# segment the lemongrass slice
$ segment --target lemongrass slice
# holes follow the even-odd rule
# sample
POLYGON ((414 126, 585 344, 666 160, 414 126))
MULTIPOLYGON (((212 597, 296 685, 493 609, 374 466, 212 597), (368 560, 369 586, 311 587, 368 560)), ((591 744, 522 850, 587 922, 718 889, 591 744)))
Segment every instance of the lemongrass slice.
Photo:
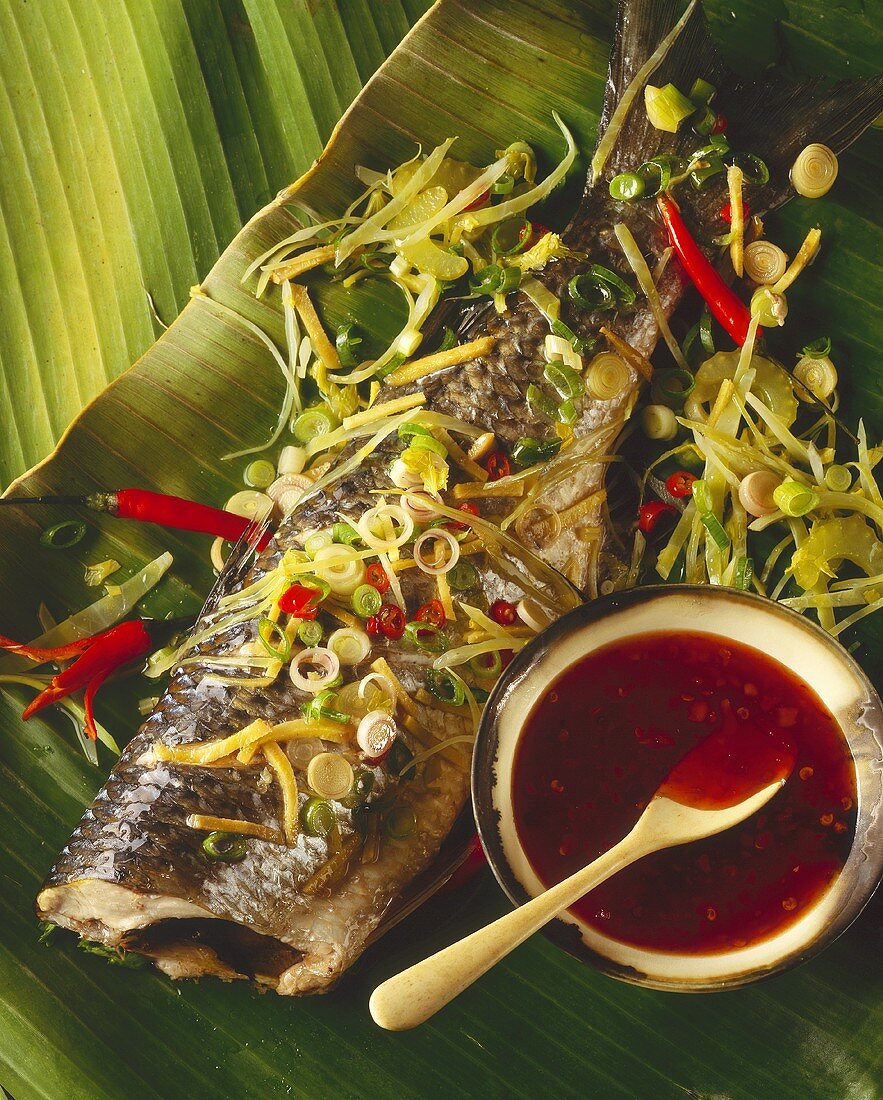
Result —
POLYGON ((666 405, 652 404, 645 407, 641 413, 641 425, 645 435, 649 438, 655 440, 668 441, 674 438, 678 429, 677 421, 674 411, 666 405))
POLYGON ((225 510, 250 520, 262 520, 272 509, 274 501, 268 494, 254 490, 242 490, 229 498, 225 505, 225 510))
POLYGON ((820 198, 830 190, 837 177, 839 166, 837 157, 831 149, 820 143, 814 143, 805 147, 796 158, 790 173, 791 182, 798 194, 808 198, 820 198))
POLYGON ((360 722, 356 734, 356 741, 368 761, 379 761, 390 749, 397 735, 397 725, 389 713, 383 710, 373 710, 364 716, 360 722))
POLYGON ((588 368, 586 379, 589 393, 598 400, 611 400, 619 396, 630 386, 631 378, 629 369, 623 359, 611 352, 601 352, 593 358, 588 368))
POLYGON ((421 571, 431 575, 446 573, 452 569, 460 558, 460 545, 452 533, 442 528, 432 528, 420 535, 414 544, 413 557, 416 564, 421 571), (447 555, 442 548, 446 548, 447 555))
POLYGON ((765 240, 758 240, 746 245, 744 252, 744 270, 746 275, 755 282, 759 284, 773 284, 782 276, 787 268, 788 258, 785 252, 772 242, 765 240))
POLYGON ((835 390, 838 380, 838 373, 831 359, 827 356, 814 357, 810 356, 803 356, 794 368, 794 376, 816 397, 823 400, 829 398, 835 390))
POLYGON ((755 517, 760 517, 772 514, 779 509, 773 498, 773 492, 781 483, 781 478, 771 471, 765 470, 757 470, 749 474, 740 481, 738 492, 738 498, 746 512, 755 517))
POLYGON ((414 533, 414 521, 401 505, 393 504, 385 504, 366 510, 360 518, 356 526, 362 540, 375 551, 387 553, 404 545, 414 533), (393 528, 397 525, 399 529, 398 533, 391 536, 377 535, 377 529, 379 525, 393 528))
POLYGON ((294 686, 314 696, 326 688, 340 673, 340 660, 337 654, 327 647, 315 647, 300 651, 293 659, 290 666, 290 677, 294 686))
POLYGON ((365 631, 356 628, 344 627, 333 631, 327 640, 327 646, 338 658, 340 663, 346 665, 356 665, 367 659, 371 652, 372 646, 371 639, 365 631))
POLYGON ((320 797, 333 800, 340 800, 350 793, 353 785, 354 775, 352 767, 342 754, 323 751, 312 758, 307 769, 307 784, 320 797))
POLYGON ((532 630, 538 633, 547 627, 552 622, 552 618, 544 608, 535 600, 526 597, 520 600, 516 606, 518 617, 532 630))

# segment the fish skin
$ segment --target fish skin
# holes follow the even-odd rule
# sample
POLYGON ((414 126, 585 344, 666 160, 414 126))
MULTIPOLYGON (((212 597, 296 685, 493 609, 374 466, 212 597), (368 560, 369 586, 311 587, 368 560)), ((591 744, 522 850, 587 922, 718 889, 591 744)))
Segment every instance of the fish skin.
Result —
MULTIPOLYGON (((304 696, 286 680, 255 692, 207 686, 204 667, 177 668, 155 711, 136 734, 50 872, 37 901, 38 915, 103 943, 145 950, 170 977, 248 977, 283 994, 323 991, 356 959, 401 891, 431 862, 467 801, 468 767, 444 763, 430 790, 416 780, 401 786, 417 815, 418 829, 404 841, 386 841, 377 863, 352 862, 346 876, 322 896, 303 894, 303 886, 330 853, 326 841, 300 836, 296 848, 252 839, 242 863, 209 863, 201 853, 202 836, 184 823, 189 812, 237 816, 278 826, 282 809, 277 788, 262 777, 263 765, 235 769, 197 768, 156 762, 151 746, 204 741, 236 732, 257 716, 276 722, 296 715, 304 696), (218 946, 212 928, 262 937, 281 958, 267 964, 253 939, 232 953, 218 946), (150 948, 156 929, 190 928, 189 921, 199 926, 192 936, 150 948), (171 914, 179 924, 161 924, 171 914)), ((494 335, 492 353, 414 384, 426 395, 426 406, 493 431, 508 446, 524 435, 546 436, 549 427, 528 410, 524 397, 528 383, 542 384, 545 322, 522 292, 509 297, 509 312, 468 311, 459 330, 463 336, 494 335)), ((591 183, 563 239, 580 257, 553 261, 538 276, 562 301, 562 318, 582 338, 593 338, 604 322, 643 355, 650 355, 659 332, 643 300, 613 316, 579 312, 563 296, 566 281, 592 261, 611 267, 633 282, 612 230, 618 220, 627 223, 653 268, 664 256, 667 242, 650 206, 613 203, 606 189, 610 174, 660 151, 677 151, 689 138, 651 134, 641 118, 624 133, 601 180, 591 183)), ((244 583, 270 569, 303 531, 335 522, 341 510, 353 518, 376 502, 375 489, 392 490, 385 470, 393 447, 389 442, 357 471, 303 502, 288 516, 244 583)), ((601 127, 607 124, 618 96, 676 17, 673 0, 626 0, 622 2, 601 127)), ((689 87, 687 76, 722 72, 698 7, 683 39, 663 65, 664 78, 689 87)), ((641 381, 633 371, 630 386, 613 402, 587 400, 574 431, 577 441, 593 439, 599 454, 611 447, 641 381)), ((589 574, 587 542, 577 530, 565 530, 541 554, 581 585, 589 574)), ((592 496, 603 483, 603 465, 588 460, 578 474, 562 481, 542 498, 559 510, 592 496)), ((747 111, 746 134, 752 124, 769 126, 782 164, 787 164, 795 138, 780 120, 794 117, 793 95, 784 115, 776 114, 773 91, 763 93, 764 109, 747 111)), ((430 662, 397 644, 378 644, 412 699, 430 662)), ((438 738, 467 733, 466 719, 414 702, 421 723, 438 738)), ((488 561, 478 563, 484 600, 519 598, 519 588, 488 561)), ((696 199, 686 196, 687 213, 699 228, 714 224, 709 212, 721 206, 721 188, 710 187, 696 199)), ((669 263, 657 281, 665 314, 672 313, 685 289, 676 265, 669 263)), ((433 584, 412 569, 400 577, 411 610, 433 594, 433 584)), ((251 627, 201 645, 203 657, 232 652, 255 637, 251 627)), ((605 533, 600 505, 580 521, 598 548, 605 533)), ((755 213, 784 200, 780 181, 752 198, 755 213)), ((847 145, 881 109, 874 97, 865 98, 861 120, 847 135, 847 145)), ((823 93, 815 91, 806 110, 825 120, 823 93)), ((338 815, 343 839, 352 833, 351 814, 341 807, 338 815)), ((730 106, 721 90, 728 116, 738 128, 738 99, 730 106)), ((842 147, 823 127, 812 139, 842 147)), ((499 514, 507 506, 498 500, 482 514, 499 514)), ((760 140, 745 145, 764 155, 767 146, 760 140)), ((798 138, 805 142, 811 131, 805 123, 798 138)), ((382 767, 380 783, 394 782, 382 767)))

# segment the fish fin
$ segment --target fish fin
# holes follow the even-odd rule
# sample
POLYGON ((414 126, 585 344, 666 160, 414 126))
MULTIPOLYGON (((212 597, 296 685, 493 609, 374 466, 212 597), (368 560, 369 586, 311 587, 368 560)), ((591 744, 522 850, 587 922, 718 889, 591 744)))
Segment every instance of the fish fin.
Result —
MULTIPOLYGON (((838 154, 857 139, 883 110, 883 75, 832 83, 822 78, 798 82, 780 69, 755 81, 745 81, 727 66, 710 31, 702 6, 695 0, 685 9, 680 0, 620 0, 614 46, 610 63, 599 134, 600 143, 612 123, 619 129, 596 181, 588 185, 583 205, 597 202, 599 189, 605 196, 610 178, 663 153, 687 156, 705 141, 684 124, 676 135, 655 129, 648 120, 642 91, 638 93, 624 118, 616 118, 616 109, 633 81, 667 35, 671 36, 664 54, 645 82, 660 86, 671 82, 686 95, 699 77, 718 89, 712 105, 726 117, 731 148, 760 156, 771 170, 768 184, 751 186, 748 197, 753 213, 761 214, 787 201, 794 193, 789 180, 789 171, 798 153, 808 143, 821 142, 838 154)), ((718 215, 728 193, 723 172, 699 192, 688 186, 678 188, 677 197, 688 218, 705 238, 725 232, 727 227, 718 215)))

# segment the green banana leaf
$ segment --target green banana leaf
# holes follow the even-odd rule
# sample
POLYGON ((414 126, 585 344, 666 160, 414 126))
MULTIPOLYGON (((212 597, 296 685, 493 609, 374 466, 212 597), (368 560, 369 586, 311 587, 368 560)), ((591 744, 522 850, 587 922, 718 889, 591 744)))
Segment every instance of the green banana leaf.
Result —
MULTIPOLYGON (((0 346, 4 432, 0 433, 0 478, 6 484, 48 453, 73 416, 86 407, 50 458, 18 483, 26 491, 75 491, 138 484, 220 503, 241 484, 242 462, 223 463, 223 453, 269 435, 282 394, 282 378, 265 347, 246 328, 203 299, 192 301, 169 331, 153 341, 186 304, 192 284, 281 339, 279 311, 251 299, 238 282, 245 264, 292 227, 297 210, 272 196, 307 169, 351 100, 429 5, 423 0, 33 0, 7 0, 0 7, 0 346)), ((583 968, 537 936, 425 1027, 403 1036, 380 1033, 367 1016, 367 997, 379 979, 505 910, 503 897, 488 876, 433 900, 379 942, 328 997, 289 1001, 214 982, 174 985, 149 970, 128 971, 77 950, 69 937, 41 946, 30 904, 43 875, 112 763, 104 752, 97 770, 84 761, 70 728, 55 714, 21 723, 22 697, 13 689, 0 695, 0 1084, 15 1100, 137 1097, 434 1096, 755 1097, 875 1097, 883 1090, 879 1058, 882 1023, 878 904, 820 958, 774 981, 724 995, 683 997, 622 985, 583 968)), ((548 166, 561 150, 550 110, 559 109, 586 152, 592 148, 612 31, 613 0, 441 0, 368 84, 295 199, 320 213, 337 210, 353 192, 352 164, 381 165, 456 133, 461 156, 482 158, 518 136, 533 142, 548 166)), ((790 296, 794 324, 834 336, 846 385, 846 417, 864 416, 871 437, 883 436, 883 303, 882 135, 878 130, 843 157, 837 188, 823 203, 794 202, 772 221, 787 248, 816 220, 824 228, 825 255, 790 296)), ((0 602, 3 632, 32 637, 41 600, 57 618, 95 598, 83 581, 83 563, 116 557, 125 576, 167 548, 176 556, 173 570, 146 602, 152 615, 195 612, 211 580, 204 539, 93 517, 88 539, 66 555, 40 548, 37 534, 62 514, 4 510, 0 516, 0 602)), ((732 61, 752 71, 771 63, 843 75, 869 74, 883 55, 881 0, 710 4, 714 23, 732 61)), ((379 339, 395 331, 399 306, 393 297, 332 290, 320 302, 331 325, 354 315, 379 339)), ((138 723, 137 699, 152 690, 132 680, 105 691, 98 716, 122 743, 138 723)), ((859 637, 858 657, 881 681, 883 634, 870 626, 859 637)))

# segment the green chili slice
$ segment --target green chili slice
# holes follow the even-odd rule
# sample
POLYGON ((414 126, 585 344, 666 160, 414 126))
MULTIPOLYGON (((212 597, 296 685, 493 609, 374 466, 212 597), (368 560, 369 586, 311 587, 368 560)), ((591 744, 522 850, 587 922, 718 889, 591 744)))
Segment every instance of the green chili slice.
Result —
POLYGON ((85 537, 87 530, 87 523, 77 520, 67 520, 54 525, 44 531, 40 537, 40 542, 43 546, 55 550, 66 550, 78 544, 85 537))
POLYGON ((447 574, 448 585, 452 590, 460 592, 472 589, 478 584, 479 577, 477 569, 471 562, 461 559, 447 574))
POLYGON ((337 331, 335 343, 341 363, 344 367, 355 367, 359 361, 357 353, 358 346, 363 342, 357 326, 351 321, 340 326, 337 331))
POLYGON ((425 686, 431 694, 442 701, 455 706, 463 705, 466 700, 465 693, 461 684, 445 670, 430 669, 426 676, 425 686))
POLYGON ((444 652, 450 647, 446 634, 437 625, 423 621, 412 621, 405 624, 405 633, 409 640, 424 651, 436 654, 444 652))
POLYGON ((202 843, 202 849, 209 859, 222 862, 239 862, 244 859, 247 853, 247 846, 245 838, 237 834, 221 831, 213 831, 206 836, 202 843))
POLYGON ((329 802, 314 796, 307 799, 300 811, 300 823, 305 833, 317 837, 327 837, 336 826, 336 816, 333 808, 329 802))
POLYGON ((409 805, 395 805, 386 813, 384 820, 384 827, 388 836, 393 839, 404 839, 412 834, 416 828, 417 821, 414 811, 409 805))

